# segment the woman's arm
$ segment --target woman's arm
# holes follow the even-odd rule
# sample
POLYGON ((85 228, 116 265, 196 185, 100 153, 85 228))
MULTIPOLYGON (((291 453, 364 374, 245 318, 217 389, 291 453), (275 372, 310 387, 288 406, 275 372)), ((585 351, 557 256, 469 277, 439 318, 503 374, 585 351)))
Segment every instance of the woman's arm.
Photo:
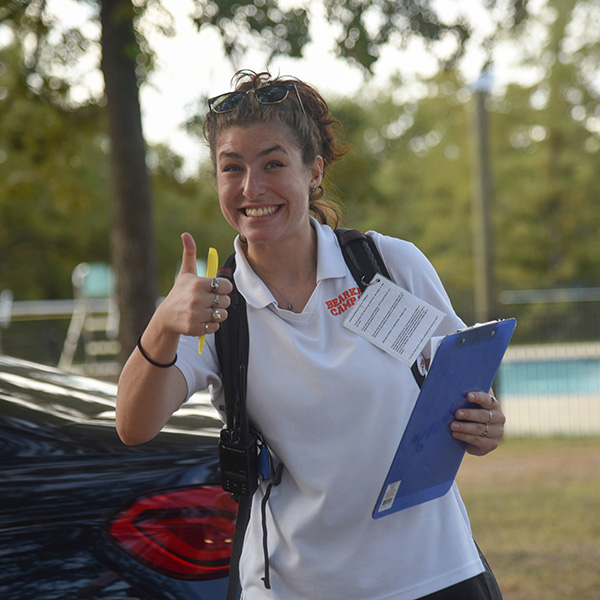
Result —
MULTIPOLYGON (((187 385, 182 373, 177 367, 161 368, 154 366, 144 358, 137 347, 132 353, 122 371, 118 384, 116 414, 116 425, 118 434, 125 444, 133 445, 145 442, 153 438, 162 428, 170 417, 181 405, 187 397, 187 385)), ((148 356, 157 362, 169 363, 175 355, 179 336, 173 336, 169 344, 166 336, 155 333, 154 317, 141 339, 141 344, 148 356)))
MULTIPOLYGON (((116 412, 117 432, 125 444, 132 445, 145 442, 153 438, 162 428, 173 413, 181 406, 188 394, 186 381, 181 371, 175 366, 164 368, 155 366, 151 361, 166 365, 174 360, 181 335, 197 336, 216 332, 220 323, 211 321, 215 293, 211 289, 211 278, 197 277, 196 258, 196 246, 191 235, 186 233, 182 235, 183 253, 181 270, 171 291, 156 311, 140 340, 140 344, 149 360, 143 356, 139 348, 134 349, 123 369, 118 384, 116 412)), ((219 302, 220 322, 227 318, 226 307, 230 305, 228 295, 233 287, 227 279, 219 279, 219 302)))

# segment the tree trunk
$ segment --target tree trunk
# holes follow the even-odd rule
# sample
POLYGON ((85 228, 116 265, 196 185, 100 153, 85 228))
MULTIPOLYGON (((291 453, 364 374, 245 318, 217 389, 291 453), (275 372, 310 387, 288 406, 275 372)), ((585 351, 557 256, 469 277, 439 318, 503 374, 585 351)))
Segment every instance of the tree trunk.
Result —
POLYGON ((112 263, 116 278, 120 315, 119 338, 121 345, 121 363, 125 360, 134 347, 138 338, 154 312, 157 293, 151 188, 146 163, 146 151, 142 128, 138 85, 135 59, 139 52, 133 30, 134 11, 130 0, 101 0, 102 50, 101 68, 104 76, 111 144, 112 208, 111 245, 112 263))

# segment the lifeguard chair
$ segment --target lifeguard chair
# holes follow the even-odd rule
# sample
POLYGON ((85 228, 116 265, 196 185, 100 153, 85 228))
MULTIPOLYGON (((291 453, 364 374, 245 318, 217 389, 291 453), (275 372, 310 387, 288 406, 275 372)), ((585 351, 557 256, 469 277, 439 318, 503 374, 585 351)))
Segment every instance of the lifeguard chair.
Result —
POLYGON ((59 368, 69 371, 95 376, 113 376, 118 374, 119 366, 117 359, 120 347, 117 339, 119 323, 119 314, 115 294, 116 287, 115 280, 111 267, 107 263, 97 262, 93 263, 81 263, 74 268, 72 275, 75 305, 59 361, 59 368), (75 363, 76 351, 81 341, 83 352, 83 364, 75 363))

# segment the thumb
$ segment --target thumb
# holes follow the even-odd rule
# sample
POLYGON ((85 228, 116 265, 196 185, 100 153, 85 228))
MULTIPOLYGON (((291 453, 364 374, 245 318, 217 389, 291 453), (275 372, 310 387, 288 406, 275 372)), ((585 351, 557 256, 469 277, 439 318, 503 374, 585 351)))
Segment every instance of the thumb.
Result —
POLYGON ((183 252, 180 273, 189 273, 197 275, 196 252, 196 245, 194 239, 190 233, 183 233, 181 237, 183 246, 183 252))

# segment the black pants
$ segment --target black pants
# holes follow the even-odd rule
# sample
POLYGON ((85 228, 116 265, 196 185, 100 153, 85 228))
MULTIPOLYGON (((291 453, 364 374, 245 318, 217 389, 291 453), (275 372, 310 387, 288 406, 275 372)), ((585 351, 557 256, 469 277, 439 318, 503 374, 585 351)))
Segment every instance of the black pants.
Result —
POLYGON ((479 555, 485 569, 485 571, 473 578, 464 581, 419 599, 417 600, 502 600, 502 595, 496 579, 486 558, 476 544, 479 555))
POLYGON ((484 572, 483 573, 472 578, 421 598, 417 600, 492 600, 493 597, 487 584, 484 572))

